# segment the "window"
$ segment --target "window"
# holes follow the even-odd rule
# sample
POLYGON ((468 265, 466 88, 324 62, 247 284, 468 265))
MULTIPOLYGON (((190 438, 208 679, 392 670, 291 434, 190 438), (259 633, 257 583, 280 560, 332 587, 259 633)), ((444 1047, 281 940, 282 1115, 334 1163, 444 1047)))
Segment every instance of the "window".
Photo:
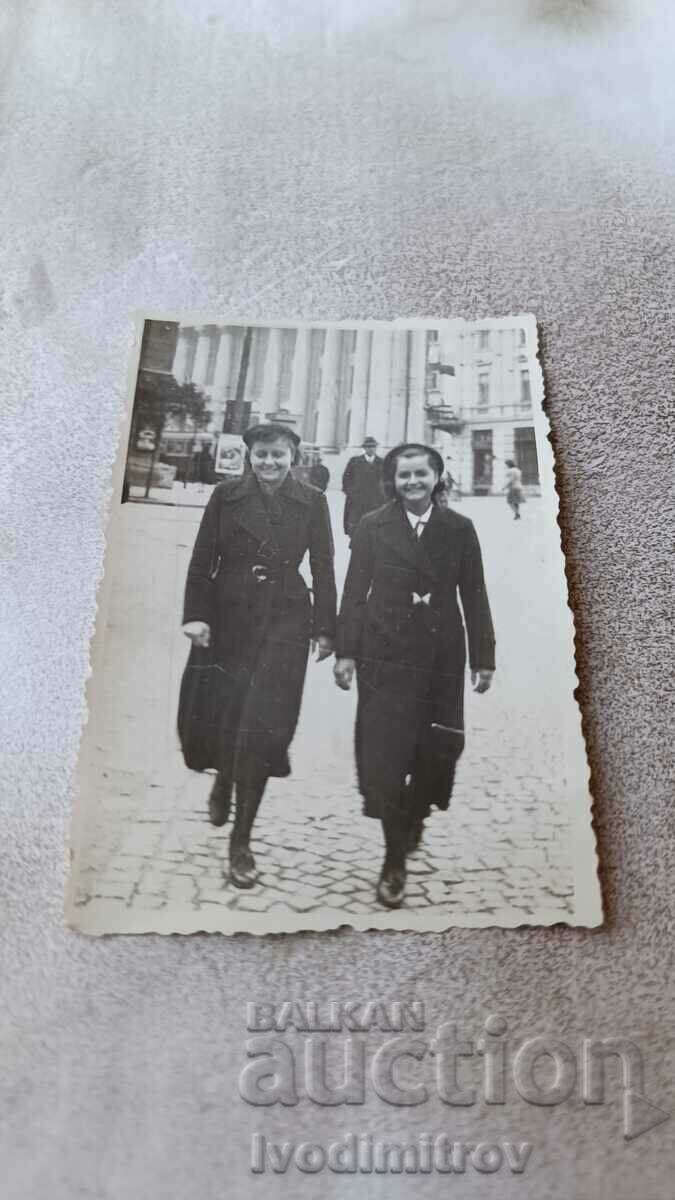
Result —
POLYGON ((489 405, 490 379, 489 372, 480 372, 478 376, 478 408, 487 408, 489 405))
POLYGON ((438 342, 438 336, 439 338, 438 330, 429 330, 427 334, 428 341, 431 343, 435 343, 438 342))
POLYGON ((490 347, 490 331, 485 329, 479 331, 478 338, 478 347, 480 351, 489 351, 490 347))
POLYGON ((522 474, 522 482, 526 485, 537 485, 539 481, 539 475, 535 431, 533 427, 523 427, 514 429, 514 459, 522 474))
POLYGON ((530 378, 529 370, 523 369, 520 373, 520 402, 521 406, 530 408, 532 404, 530 378))
POLYGON ((438 390, 438 371, 432 370, 429 374, 429 390, 435 391, 438 390))
POLYGON ((526 339, 525 330, 521 327, 518 332, 518 344, 521 348, 526 345, 526 339))

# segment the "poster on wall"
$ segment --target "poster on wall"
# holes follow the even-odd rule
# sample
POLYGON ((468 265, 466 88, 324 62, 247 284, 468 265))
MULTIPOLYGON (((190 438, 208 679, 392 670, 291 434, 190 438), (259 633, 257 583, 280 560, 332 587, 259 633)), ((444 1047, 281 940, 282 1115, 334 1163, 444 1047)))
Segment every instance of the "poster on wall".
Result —
POLYGON ((234 434, 221 433, 218 438, 216 453, 215 474, 224 478, 241 476, 244 472, 245 446, 242 437, 234 434))

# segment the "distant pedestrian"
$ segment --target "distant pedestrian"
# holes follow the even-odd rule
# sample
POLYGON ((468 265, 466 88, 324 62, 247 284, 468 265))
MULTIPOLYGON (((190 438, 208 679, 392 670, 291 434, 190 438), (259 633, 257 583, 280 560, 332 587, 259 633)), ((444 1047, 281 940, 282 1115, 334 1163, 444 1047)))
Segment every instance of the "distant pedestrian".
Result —
POLYGON ((436 505, 441 508, 447 509, 453 497, 453 489, 455 492, 455 499, 459 499, 459 491, 456 484, 449 467, 446 465, 445 471, 439 485, 435 500, 436 505))
POLYGON ((314 486, 325 492, 330 481, 330 473, 328 469, 322 461, 320 451, 315 451, 309 473, 309 482, 314 486))
POLYGON ((382 489, 382 476, 383 460, 376 454, 378 443, 373 436, 367 436, 363 443, 363 454, 350 458, 343 475, 342 489, 346 497, 344 513, 344 532, 351 538, 362 516, 380 507, 384 501, 384 493, 382 489))
POLYGON ((432 447, 408 443, 395 448, 385 457, 383 479, 390 501, 362 519, 356 531, 340 610, 334 673, 338 686, 348 691, 356 671, 358 694, 355 743, 358 778, 366 816, 381 819, 386 851, 376 896, 383 905, 396 909, 404 901, 406 877, 406 854, 418 846, 424 821, 432 806, 448 809, 458 759, 464 747, 463 703, 467 637, 472 682, 477 693, 487 692, 493 678, 495 641, 478 540, 472 521, 450 509, 443 510, 434 503, 443 471, 443 459, 432 447))
POLYGON ((513 460, 508 459, 504 461, 507 468, 506 482, 503 489, 506 493, 507 502, 514 513, 514 519, 521 519, 520 508, 525 499, 522 483, 522 472, 515 464, 513 460))
POLYGON ((200 488, 213 482, 214 467, 214 460, 208 443, 203 443, 200 449, 195 455, 193 461, 193 478, 200 486, 200 488))

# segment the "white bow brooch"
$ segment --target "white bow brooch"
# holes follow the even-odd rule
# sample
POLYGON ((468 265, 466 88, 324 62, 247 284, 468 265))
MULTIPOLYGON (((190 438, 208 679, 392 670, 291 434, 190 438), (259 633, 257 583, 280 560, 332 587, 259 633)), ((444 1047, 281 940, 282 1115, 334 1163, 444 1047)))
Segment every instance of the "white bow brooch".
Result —
POLYGON ((421 595, 416 592, 412 592, 412 602, 413 606, 421 604, 430 605, 431 593, 426 593, 425 595, 421 595))

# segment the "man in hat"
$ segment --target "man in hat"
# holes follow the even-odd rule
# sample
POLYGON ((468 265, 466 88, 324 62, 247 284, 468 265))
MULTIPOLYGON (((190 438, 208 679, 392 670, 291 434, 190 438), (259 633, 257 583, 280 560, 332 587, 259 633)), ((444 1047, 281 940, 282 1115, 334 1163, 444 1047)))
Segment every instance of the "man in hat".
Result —
POLYGON ((380 507, 385 499, 382 487, 382 474, 383 460, 376 454, 378 443, 374 437, 368 435, 363 442, 363 454, 352 457, 347 464, 342 481, 342 487, 346 497, 344 513, 344 532, 351 538, 362 516, 380 507))

